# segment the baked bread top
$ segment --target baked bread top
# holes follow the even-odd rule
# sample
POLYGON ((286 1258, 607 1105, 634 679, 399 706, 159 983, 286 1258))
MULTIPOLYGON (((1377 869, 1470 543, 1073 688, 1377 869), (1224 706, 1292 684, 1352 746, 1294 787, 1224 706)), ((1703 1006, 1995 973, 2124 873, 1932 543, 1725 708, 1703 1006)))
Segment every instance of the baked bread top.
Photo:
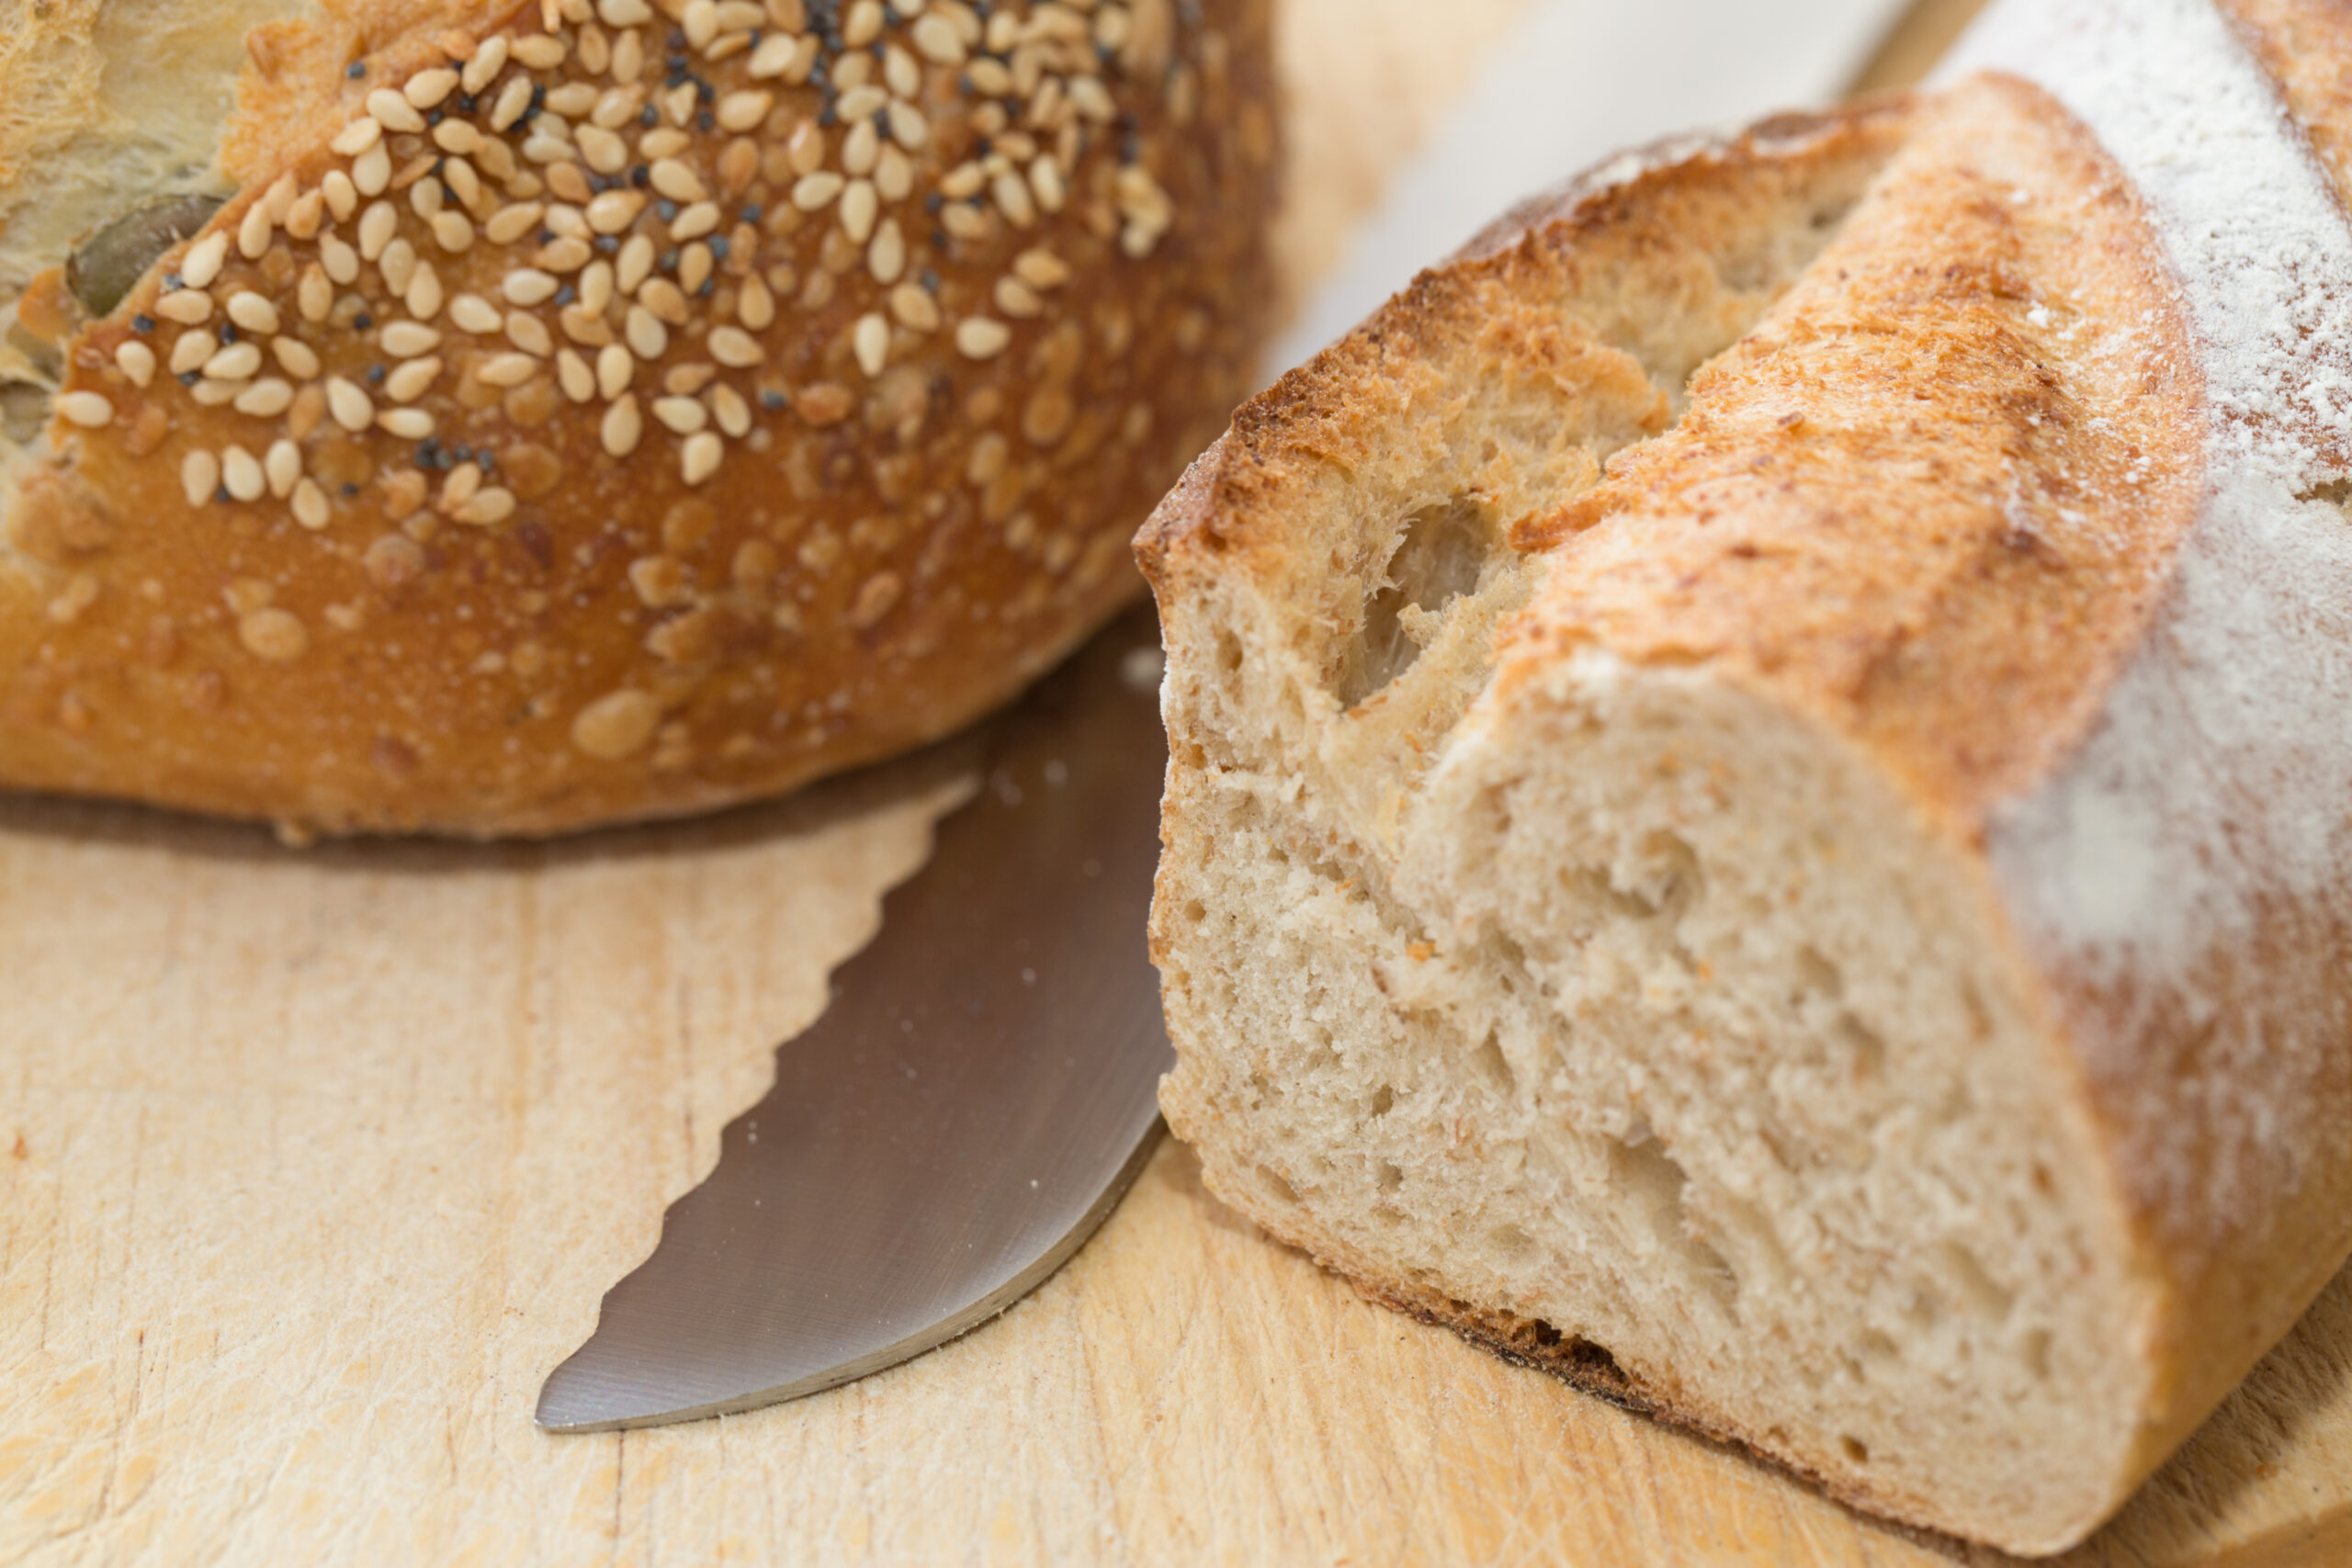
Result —
POLYGON ((775 789, 943 733, 1018 689, 1131 592, 1123 536, 1230 408, 1264 319, 1275 141, 1263 0, 896 5, 822 0, 548 0, 546 6, 367 4, 269 20, 250 34, 214 169, 204 118, 225 96, 217 43, 172 56, 173 29, 139 36, 144 8, 47 10, 0 68, 41 88, 1 123, 0 286, 15 278, 13 442, 0 451, 0 784, 117 794, 318 828, 530 833, 706 807, 775 789), (228 200, 149 267, 51 254, 63 232, 154 195, 150 179, 228 200))

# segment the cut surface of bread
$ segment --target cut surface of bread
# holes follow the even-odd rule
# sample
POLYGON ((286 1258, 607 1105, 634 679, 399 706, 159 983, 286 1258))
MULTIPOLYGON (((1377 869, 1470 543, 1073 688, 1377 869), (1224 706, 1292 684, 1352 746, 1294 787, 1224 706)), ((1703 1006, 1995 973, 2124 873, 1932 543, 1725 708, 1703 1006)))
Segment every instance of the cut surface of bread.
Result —
MULTIPOLYGON (((2162 635, 2217 461, 2199 335, 2165 224, 2097 137, 2043 90, 1990 76, 1917 102, 1888 102, 1624 163, 1525 208, 1245 410, 1137 539, 1163 611, 1171 760, 1153 942, 1178 1056, 1162 1104, 1220 1196, 1384 1299, 1584 1384, 1769 1455, 1870 1511, 2030 1553, 2064 1549, 2105 1519, 2292 1320, 2345 1255, 2341 1161, 2294 1112, 2301 1187, 2265 1176, 2276 1226, 2140 1164, 2144 1118, 2192 1127, 2211 1096, 2172 1073, 2131 1101, 2109 1081, 2170 1051, 2160 1029, 2111 1040, 2035 923, 2017 823, 2112 721, 2109 704, 2162 635)), ((2317 1011, 2285 1021, 2229 1092, 2273 1107, 2335 1071, 2342 1037, 2317 1011)))

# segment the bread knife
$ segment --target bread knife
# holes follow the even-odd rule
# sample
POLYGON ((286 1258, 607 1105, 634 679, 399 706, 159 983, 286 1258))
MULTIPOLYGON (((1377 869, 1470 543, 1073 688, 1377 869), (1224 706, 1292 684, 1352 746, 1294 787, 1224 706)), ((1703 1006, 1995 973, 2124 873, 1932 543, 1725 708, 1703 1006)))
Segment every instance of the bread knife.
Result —
POLYGON ((974 797, 941 821, 929 863, 885 897, 879 935, 833 974, 830 1004, 813 1026, 778 1050, 775 1084, 756 1106, 726 1127, 715 1172, 668 1210, 655 1252, 605 1294, 594 1335, 546 1379, 536 1417, 550 1432, 602 1431, 734 1413, 820 1392, 916 1356, 992 1317, 1057 1270, 1115 1206, 1157 1141, 1157 1082, 1172 1063, 1146 942, 1166 752, 1156 698, 1160 667, 1156 622, 1144 609, 1126 615, 983 732, 984 778, 974 797))

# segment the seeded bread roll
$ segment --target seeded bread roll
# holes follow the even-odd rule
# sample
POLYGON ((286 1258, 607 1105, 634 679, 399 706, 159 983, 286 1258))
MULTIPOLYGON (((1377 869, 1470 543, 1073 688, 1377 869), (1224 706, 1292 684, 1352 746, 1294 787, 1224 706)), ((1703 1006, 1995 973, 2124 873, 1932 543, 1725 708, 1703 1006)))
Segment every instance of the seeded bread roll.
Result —
POLYGON ((1985 73, 1944 92, 1629 160, 1527 208, 1243 411, 1138 540, 1162 609, 1171 759, 1153 938, 1177 1059, 1161 1103, 1222 1197, 1386 1301, 1611 1396, 1771 1456, 1870 1511, 2030 1553, 2066 1549, 2108 1517, 2285 1332, 2352 1249, 2352 228, 2345 204, 2352 12, 2314 0, 2007 0, 1967 50, 1985 73))
POLYGON ((1125 536, 1238 400, 1272 294, 1265 245, 1275 158, 1266 0, 548 0, 526 7, 452 0, 57 0, 9 23, 0 57, 0 785, 119 795, 319 829, 536 834, 700 809, 775 791, 945 732, 1019 690, 1131 593, 1125 536))

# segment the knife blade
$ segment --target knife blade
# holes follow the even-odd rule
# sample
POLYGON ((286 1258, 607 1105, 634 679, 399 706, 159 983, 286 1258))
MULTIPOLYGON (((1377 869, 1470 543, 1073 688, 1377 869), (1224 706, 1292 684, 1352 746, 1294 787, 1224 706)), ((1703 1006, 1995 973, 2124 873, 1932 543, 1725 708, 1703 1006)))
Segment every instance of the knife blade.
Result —
POLYGON ((759 1104, 726 1127, 715 1172, 669 1209, 655 1252, 605 1295, 594 1335, 545 1381, 536 1419, 551 1432, 595 1431, 733 1413, 822 1391, 915 1356, 989 1319, 1058 1269, 1114 1208, 1157 1142, 1157 1081, 1172 1062, 1144 933, 1159 847, 1159 799, 1167 754, 1156 699, 1159 667, 1156 621, 1144 609, 1126 615, 987 730, 983 784, 974 798, 942 820, 928 864, 885 897, 879 936, 835 972, 830 1006, 810 1029, 778 1050, 775 1084, 759 1104))

